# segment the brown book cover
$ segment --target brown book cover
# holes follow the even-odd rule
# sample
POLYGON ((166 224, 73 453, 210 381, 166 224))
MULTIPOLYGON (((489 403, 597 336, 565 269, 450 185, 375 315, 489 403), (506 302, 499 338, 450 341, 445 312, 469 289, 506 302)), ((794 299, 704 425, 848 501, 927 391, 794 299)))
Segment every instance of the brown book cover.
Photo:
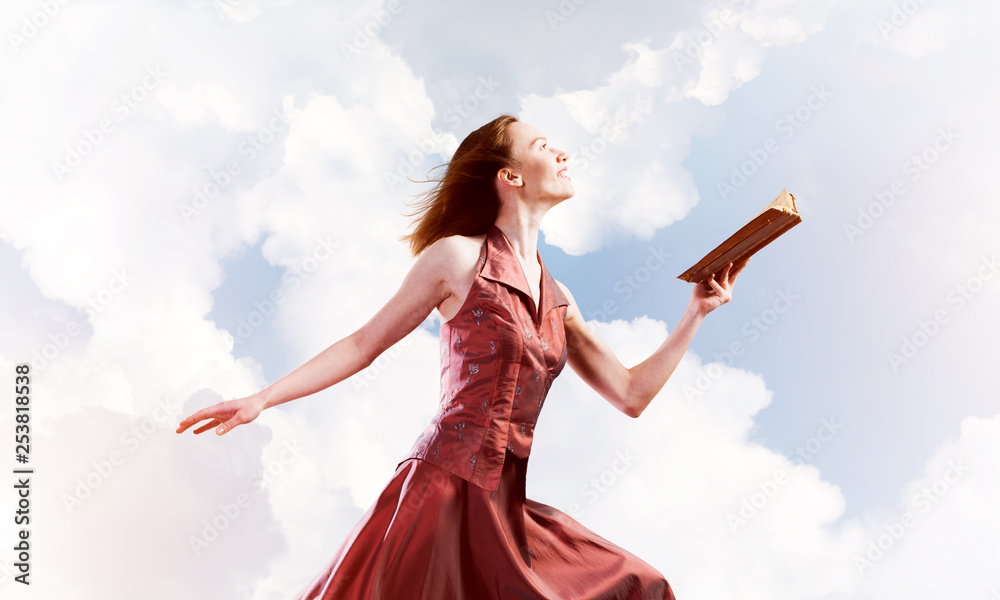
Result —
POLYGON ((765 246, 799 223, 802 219, 796 209, 794 196, 783 189, 779 196, 742 228, 709 253, 696 264, 677 277, 691 283, 700 283, 715 273, 719 273, 731 261, 736 269, 751 256, 765 246))

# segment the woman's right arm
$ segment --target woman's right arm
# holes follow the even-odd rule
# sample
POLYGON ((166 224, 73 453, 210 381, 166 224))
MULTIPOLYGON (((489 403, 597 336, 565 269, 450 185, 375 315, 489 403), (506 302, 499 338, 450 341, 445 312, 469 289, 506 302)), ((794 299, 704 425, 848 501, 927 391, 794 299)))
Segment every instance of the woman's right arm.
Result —
POLYGON ((452 275, 458 266, 456 260, 457 244, 452 240, 444 238, 429 246, 418 258, 406 276, 397 292, 371 319, 355 332, 336 342, 305 363, 260 391, 248 397, 222 402, 195 413, 180 422, 177 433, 181 433, 192 425, 206 419, 213 419, 193 432, 197 434, 217 426, 217 433, 221 435, 236 426, 254 420, 262 410, 320 391, 348 378, 368 366, 383 352, 415 329, 440 302, 452 294, 452 275))

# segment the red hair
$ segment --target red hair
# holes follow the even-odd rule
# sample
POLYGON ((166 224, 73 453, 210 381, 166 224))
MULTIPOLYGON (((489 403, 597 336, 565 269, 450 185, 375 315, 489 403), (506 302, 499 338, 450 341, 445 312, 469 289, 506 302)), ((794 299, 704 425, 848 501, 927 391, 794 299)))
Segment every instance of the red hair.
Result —
POLYGON ((433 188, 419 195, 413 212, 405 214, 416 217, 411 223, 416 228, 399 239, 408 242, 413 256, 417 256, 438 239, 452 235, 474 236, 487 233, 495 222, 499 212, 500 200, 495 184, 495 175, 502 168, 519 166, 513 155, 513 141, 508 132, 509 124, 519 121, 513 115, 503 114, 469 134, 461 143, 448 164, 438 166, 431 170, 446 167, 443 178, 427 180, 436 184, 433 188))

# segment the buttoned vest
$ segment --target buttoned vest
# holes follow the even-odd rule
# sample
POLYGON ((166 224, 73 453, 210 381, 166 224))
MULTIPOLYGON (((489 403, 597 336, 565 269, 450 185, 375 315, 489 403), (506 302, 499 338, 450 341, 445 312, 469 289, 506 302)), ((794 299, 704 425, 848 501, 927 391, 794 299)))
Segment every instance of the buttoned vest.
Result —
POLYGON ((564 322, 568 301, 536 252, 541 271, 539 306, 535 306, 525 274, 506 236, 495 224, 487 234, 480 253, 476 277, 460 311, 440 327, 441 370, 439 407, 431 422, 414 443, 406 457, 426 460, 486 490, 497 491, 507 451, 523 459, 529 455, 536 422, 551 383, 564 367, 567 357, 564 322))

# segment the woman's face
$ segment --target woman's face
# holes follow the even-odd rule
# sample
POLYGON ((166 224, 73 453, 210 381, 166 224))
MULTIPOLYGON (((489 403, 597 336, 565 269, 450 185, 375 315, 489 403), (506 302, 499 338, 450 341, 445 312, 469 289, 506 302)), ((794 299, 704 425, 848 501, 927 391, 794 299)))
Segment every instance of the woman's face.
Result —
POLYGON ((509 169, 511 175, 515 176, 519 184, 509 176, 505 178, 510 185, 520 185, 526 193, 536 199, 552 200, 554 204, 573 196, 575 192, 567 167, 568 154, 556 148, 534 127, 522 122, 513 122, 507 128, 513 142, 513 155, 520 163, 519 167, 509 169))

